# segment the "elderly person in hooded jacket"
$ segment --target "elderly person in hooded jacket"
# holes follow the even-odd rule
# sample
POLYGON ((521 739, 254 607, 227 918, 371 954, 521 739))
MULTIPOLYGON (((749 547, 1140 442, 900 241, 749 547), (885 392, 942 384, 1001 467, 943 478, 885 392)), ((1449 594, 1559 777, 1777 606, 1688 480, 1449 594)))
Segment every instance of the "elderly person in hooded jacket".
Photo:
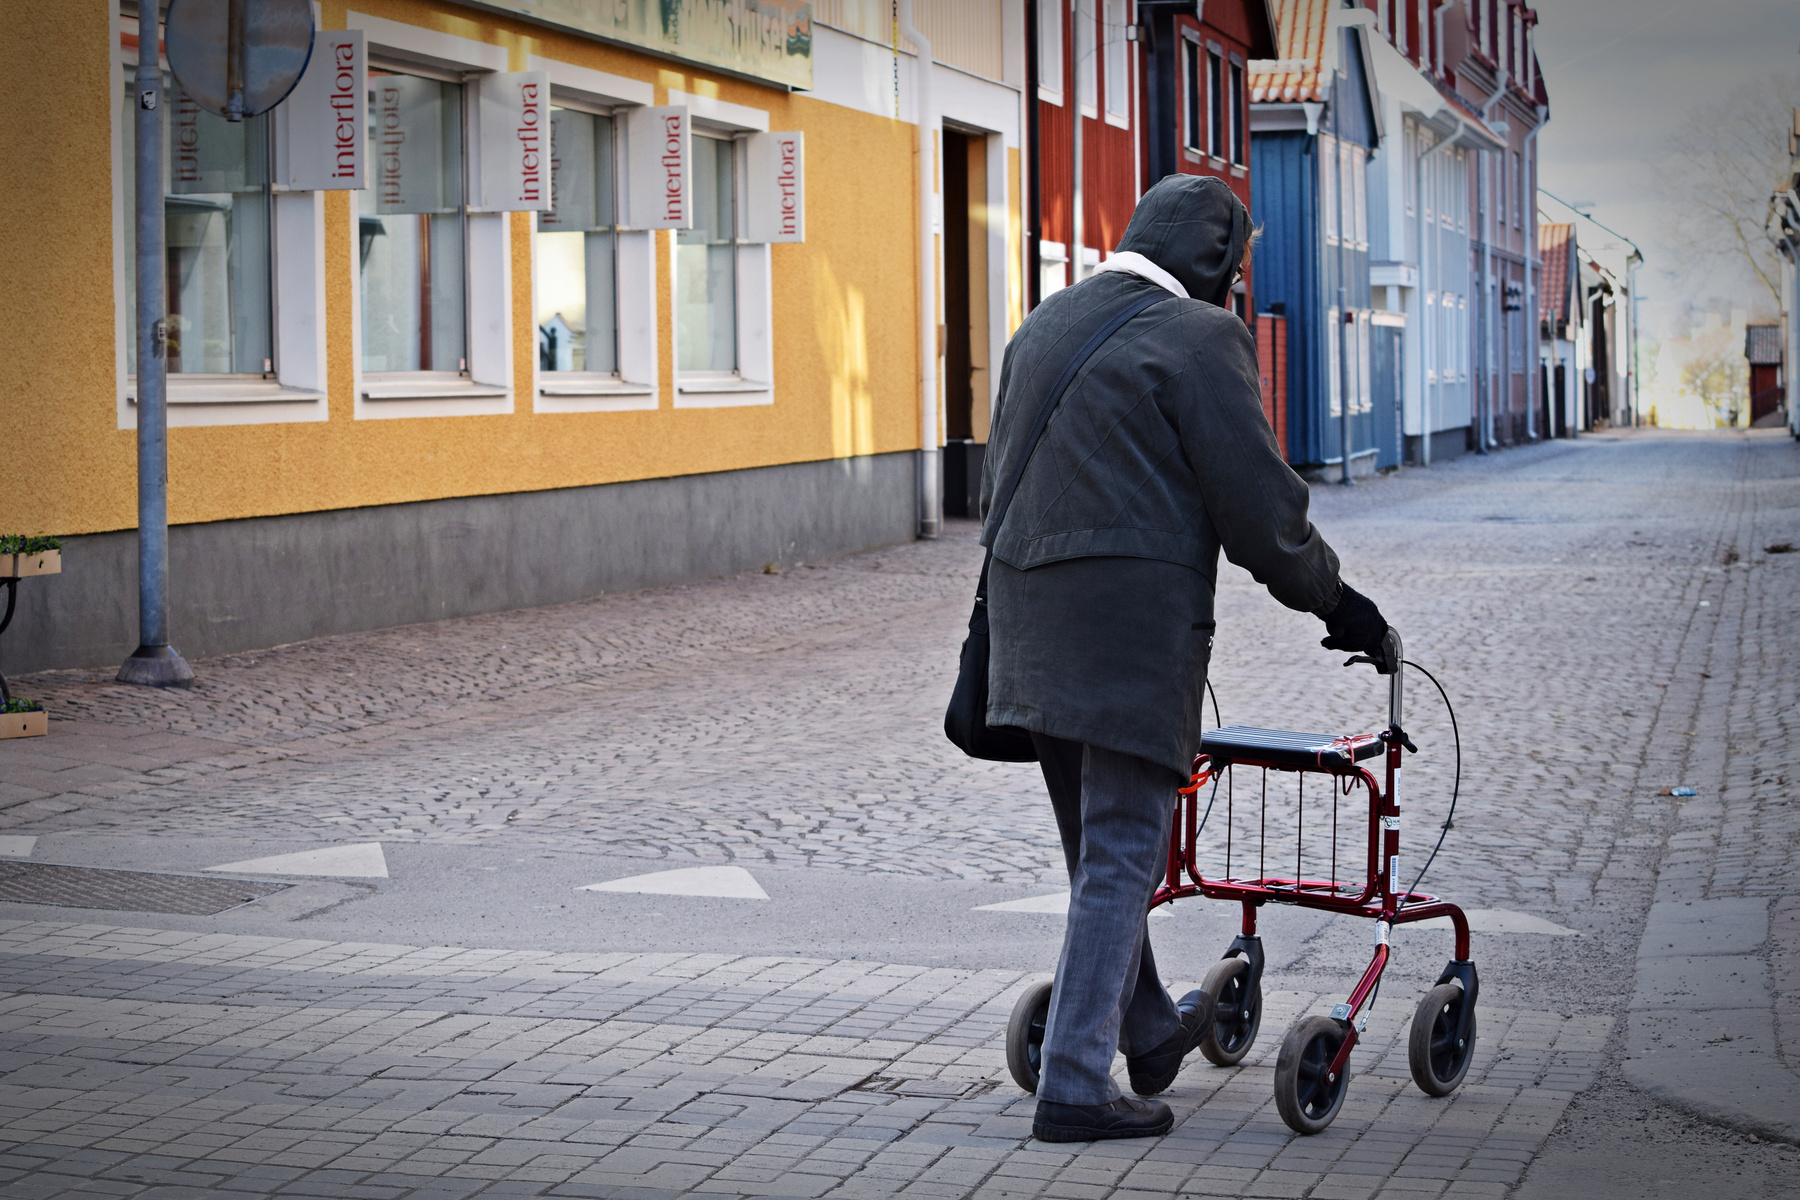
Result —
POLYGON ((1387 626, 1372 603, 1340 581, 1337 557, 1308 519, 1308 488, 1285 463, 1262 411, 1255 345, 1245 324, 1225 306, 1249 253, 1250 221, 1243 205, 1219 179, 1172 175, 1142 197, 1116 253, 1092 276, 1046 299, 1024 322, 1005 353, 998 411, 983 472, 983 542, 992 552, 987 590, 991 650, 987 724, 1029 730, 1050 795, 1073 887, 1043 1046, 1034 1135, 1050 1142, 1155 1135, 1173 1126, 1166 1103, 1123 1096, 1110 1074, 1115 1051, 1125 1053, 1131 1088, 1145 1098, 1164 1090, 1211 1028, 1213 1000, 1198 989, 1175 1002, 1161 985, 1147 935, 1147 908, 1166 860, 1172 813, 1202 739, 1202 695, 1214 634, 1214 586, 1220 549, 1285 605, 1323 618, 1327 647, 1379 655, 1387 626), (1078 370, 1036 445, 1027 444, 1048 392, 1073 354, 1114 317, 1151 295, 1162 297, 1108 337, 1078 370), (999 521, 991 511, 997 481, 1011 479, 1023 460, 1023 472, 999 521))

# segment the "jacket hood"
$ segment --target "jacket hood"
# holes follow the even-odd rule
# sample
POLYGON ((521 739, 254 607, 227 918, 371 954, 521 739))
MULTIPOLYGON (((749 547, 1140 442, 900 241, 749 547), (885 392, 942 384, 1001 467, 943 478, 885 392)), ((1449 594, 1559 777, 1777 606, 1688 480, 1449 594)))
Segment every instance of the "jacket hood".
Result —
POLYGON ((1160 180, 1140 199, 1116 251, 1140 253, 1177 279, 1191 296, 1225 308, 1237 265, 1241 261, 1250 228, 1249 214, 1225 182, 1217 178, 1173 174, 1160 180))

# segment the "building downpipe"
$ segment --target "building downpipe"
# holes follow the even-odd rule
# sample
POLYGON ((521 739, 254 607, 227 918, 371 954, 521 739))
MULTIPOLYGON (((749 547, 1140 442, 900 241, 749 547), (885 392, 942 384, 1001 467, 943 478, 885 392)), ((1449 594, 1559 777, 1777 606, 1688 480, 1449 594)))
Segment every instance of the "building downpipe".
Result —
POLYGON ((901 35, 915 47, 915 92, 919 193, 919 323, 921 362, 921 448, 919 458, 918 536, 923 539, 937 539, 942 525, 938 405, 938 324, 936 320, 936 252, 934 226, 935 204, 935 113, 932 101, 933 50, 930 41, 920 32, 914 21, 914 0, 898 0, 901 35))

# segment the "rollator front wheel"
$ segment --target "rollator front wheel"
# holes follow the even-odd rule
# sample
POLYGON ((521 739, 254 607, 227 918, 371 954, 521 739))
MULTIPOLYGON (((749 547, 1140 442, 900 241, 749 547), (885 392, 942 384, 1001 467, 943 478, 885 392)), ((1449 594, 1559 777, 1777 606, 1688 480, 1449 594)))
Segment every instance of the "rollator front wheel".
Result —
POLYGON ((1285 1037, 1279 1051, 1275 1073, 1275 1097, 1278 1111, 1286 1124, 1297 1133, 1309 1135, 1323 1131, 1337 1115, 1347 1091, 1350 1074, 1348 1064, 1334 1080, 1327 1077, 1331 1064, 1346 1036, 1345 1026, 1329 1017, 1314 1016, 1297 1023, 1285 1037))
POLYGON ((1263 1005, 1259 981, 1252 985, 1250 963, 1236 956, 1220 960, 1210 969, 1201 986, 1215 1001, 1215 1017, 1212 1029, 1198 1047, 1204 1057, 1216 1066, 1234 1066, 1244 1058, 1252 1046, 1259 1031, 1263 1005))
POLYGON ((1459 1038, 1463 1007, 1468 997, 1459 983, 1448 982, 1435 986, 1421 1000, 1413 1016, 1408 1045, 1409 1064, 1414 1081, 1426 1094, 1437 1097, 1448 1096, 1463 1080, 1471 1064, 1476 1040, 1476 1014, 1472 1008, 1468 1014, 1466 1034, 1459 1038))
POLYGON ((1009 1071, 1016 1084, 1027 1093, 1035 1094, 1041 1077, 1043 1044, 1052 991, 1052 982, 1044 981, 1029 987, 1016 1002, 1009 1019, 1006 1036, 1006 1060, 1009 1071))

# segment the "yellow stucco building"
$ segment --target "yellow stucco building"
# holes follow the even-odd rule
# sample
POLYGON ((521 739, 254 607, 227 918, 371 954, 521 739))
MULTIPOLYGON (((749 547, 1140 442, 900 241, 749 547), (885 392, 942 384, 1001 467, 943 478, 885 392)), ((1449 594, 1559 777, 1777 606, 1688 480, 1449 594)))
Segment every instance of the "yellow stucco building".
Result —
MULTIPOLYGON (((337 632, 540 603, 841 553, 912 536, 918 527, 922 446, 983 442, 1001 345, 1020 317, 1021 14, 1002 0, 919 3, 916 22, 932 43, 933 204, 920 203, 918 62, 885 1, 691 0, 595 5, 552 0, 322 0, 308 75, 268 116, 233 125, 200 110, 171 78, 165 116, 171 640, 189 657, 337 632), (937 311, 920 323, 921 237, 930 237, 937 311)), ((0 335, 0 434, 15 464, 0 500, 0 530, 65 537, 64 575, 21 590, 19 619, 0 648, 5 671, 115 663, 136 644, 135 324, 132 301, 132 78, 139 51, 138 8, 99 0, 15 9, 0 69, 12 110, 37 114, 0 132, 0 256, 7 264, 0 335)), ((979 454, 950 454, 952 473, 971 471, 979 454)))

